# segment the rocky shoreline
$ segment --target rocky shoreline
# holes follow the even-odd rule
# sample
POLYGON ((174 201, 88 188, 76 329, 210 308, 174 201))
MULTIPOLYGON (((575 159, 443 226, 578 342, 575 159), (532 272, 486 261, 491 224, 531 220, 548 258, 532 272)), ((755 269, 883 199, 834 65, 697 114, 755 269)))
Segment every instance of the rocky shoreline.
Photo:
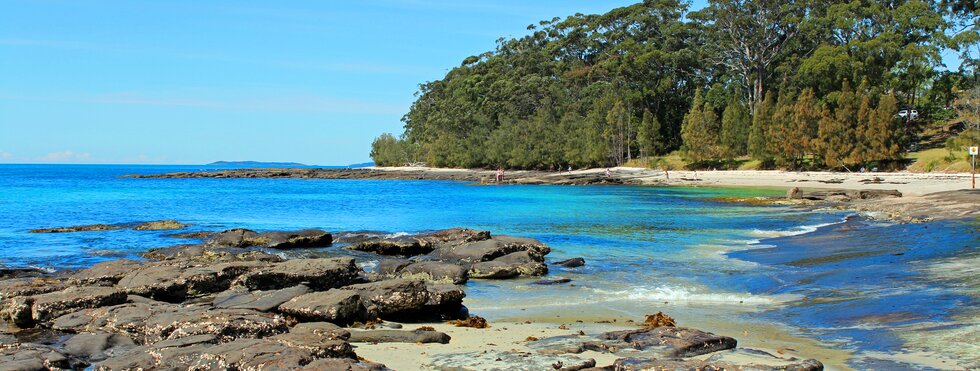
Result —
POLYGON ((773 172, 731 171, 673 171, 669 173, 657 170, 631 168, 593 169, 562 172, 531 171, 525 170, 507 171, 502 182, 495 182, 495 171, 474 169, 406 168, 358 168, 352 169, 286 168, 282 169, 244 169, 125 175, 129 178, 160 178, 173 179, 196 178, 265 178, 407 180, 439 180, 471 182, 475 184, 528 185, 629 185, 735 187, 773 187, 791 190, 798 187, 806 197, 772 197, 719 200, 757 204, 785 204, 819 208, 829 208, 859 211, 871 217, 906 222, 957 219, 961 220, 980 219, 980 191, 961 188, 958 184, 965 181, 962 176, 941 174, 881 174, 799 173, 785 172, 778 176, 779 181, 766 180, 756 181, 752 179, 758 172, 773 177, 773 172), (914 184, 918 179, 924 184, 914 184))
MULTIPOLYGON (((385 359, 367 360, 357 356, 354 344, 396 343, 427 344, 454 344, 450 336, 424 324, 470 326, 476 331, 493 326, 464 307, 466 281, 546 276, 550 266, 573 270, 587 263, 581 258, 549 263, 549 247, 534 239, 493 235, 489 232, 457 228, 407 236, 392 236, 375 232, 327 232, 316 229, 264 232, 242 229, 176 234, 171 237, 201 239, 200 243, 150 249, 144 253, 145 260, 110 260, 82 270, 50 272, 34 269, 0 269, 0 317, 9 325, 0 331, 0 370, 235 369, 383 370, 385 359), (278 251, 313 248, 336 250, 337 257, 284 259, 278 251)), ((500 352, 496 360, 531 367, 569 370, 712 369, 741 368, 780 370, 821 370, 822 363, 739 348, 734 338, 679 326, 660 312, 630 329, 526 340, 534 344, 535 353, 500 352), (595 360, 581 357, 587 351, 616 356, 612 364, 598 365, 595 360)), ((84 227, 51 228, 61 234, 84 227)), ((555 279, 541 284, 569 284, 568 280, 555 279)))

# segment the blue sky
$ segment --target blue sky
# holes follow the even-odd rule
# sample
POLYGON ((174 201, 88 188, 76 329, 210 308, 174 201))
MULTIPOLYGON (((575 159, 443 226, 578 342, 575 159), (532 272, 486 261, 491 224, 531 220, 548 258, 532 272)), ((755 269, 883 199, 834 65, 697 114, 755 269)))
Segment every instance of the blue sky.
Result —
MULTIPOLYGON (((497 38, 525 35, 528 23, 576 13, 601 13, 636 1, 555 0, 551 1, 489 0, 412 0, 259 2, 255 1, 106 1, 0 0, 0 163, 148 163, 195 164, 221 160, 291 161, 322 165, 367 162, 371 139, 383 132, 401 133, 401 118, 411 104, 419 83, 440 78, 465 57, 493 49, 497 38)), ((694 8, 701 8, 705 0, 696 0, 694 8)))
POLYGON ((222 160, 295 161, 312 164, 344 164, 368 161, 370 140, 382 132, 401 133, 401 116, 407 111, 420 82, 438 79, 467 56, 491 50, 499 36, 523 36, 529 23, 576 13, 601 13, 632 1, 453 1, 431 0, 254 2, 250 1, 2 1, 0 15, 0 163, 167 163, 194 164, 222 160))

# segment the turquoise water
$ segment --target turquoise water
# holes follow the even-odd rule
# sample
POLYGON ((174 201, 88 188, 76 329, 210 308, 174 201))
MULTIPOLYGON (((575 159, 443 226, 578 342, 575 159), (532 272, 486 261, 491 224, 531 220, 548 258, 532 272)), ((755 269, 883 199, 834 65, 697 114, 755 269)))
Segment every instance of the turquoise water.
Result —
MULTIPOLYGON (((218 230, 237 227, 259 230, 321 228, 329 231, 370 230, 407 233, 460 226, 539 239, 554 248, 549 260, 581 256, 589 262, 583 269, 553 269, 552 275, 571 278, 576 285, 557 287, 532 285, 526 280, 469 283, 467 304, 473 312, 493 319, 617 314, 634 318, 661 309, 694 322, 700 316, 724 316, 727 321, 773 322, 797 334, 826 342, 829 346, 869 354, 905 352, 914 349, 941 353, 943 347, 930 342, 909 340, 911 334, 945 335, 951 331, 977 337, 976 326, 970 327, 971 307, 977 307, 977 283, 947 273, 971 267, 957 262, 959 257, 976 255, 978 243, 977 226, 951 222, 922 225, 900 225, 855 218, 844 223, 848 211, 809 211, 786 207, 736 205, 707 200, 712 197, 780 194, 765 190, 612 186, 474 186, 459 182, 411 181, 255 179, 120 179, 121 174, 199 170, 184 166, 124 166, 0 165, 0 265, 80 268, 108 259, 136 256, 145 249, 188 242, 165 237, 166 232, 128 230, 55 234, 28 234, 29 229, 95 223, 120 223, 173 218, 193 225, 193 230, 218 230)), ((858 368, 901 368, 909 365, 867 356, 850 362, 858 368)), ((971 364, 977 360, 953 350, 940 355, 971 364)), ((335 247, 301 252, 305 255, 331 255, 343 251, 335 247)), ((372 261, 361 261, 368 270, 372 261)))

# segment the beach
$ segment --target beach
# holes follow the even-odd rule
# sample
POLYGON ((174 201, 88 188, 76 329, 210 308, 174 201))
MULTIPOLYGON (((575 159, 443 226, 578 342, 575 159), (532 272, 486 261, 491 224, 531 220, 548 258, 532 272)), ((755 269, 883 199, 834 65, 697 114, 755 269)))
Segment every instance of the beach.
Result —
POLYGON ((5 295, 36 297, 71 308, 52 310, 50 306, 6 307, 26 327, 36 312, 38 327, 6 329, 0 338, 33 345, 2 349, 40 356, 62 353, 71 348, 62 341, 109 333, 133 338, 136 348, 115 348, 64 359, 120 366, 126 352, 152 350, 177 363, 184 350, 223 360, 244 350, 266 347, 305 357, 362 357, 351 366, 370 368, 380 363, 392 369, 503 369, 525 363, 528 369, 587 366, 674 367, 779 367, 794 365, 811 369, 905 369, 919 367, 966 370, 977 365, 973 352, 980 327, 974 322, 978 282, 970 278, 977 237, 971 214, 954 214, 939 201, 975 202, 969 192, 914 194, 913 186, 940 191, 957 183, 939 176, 828 183, 791 179, 833 180, 834 174, 775 173, 766 177, 789 180, 751 182, 764 176, 704 172, 671 172, 671 184, 656 171, 622 168, 583 170, 563 173, 506 171, 503 185, 482 181, 495 171, 436 169, 249 169, 200 172, 192 167, 74 166, 8 166, 0 180, 11 192, 1 196, 3 212, 21 217, 0 221, 0 259, 13 276, 3 282, 5 295), (434 300, 443 318, 430 318, 431 302, 408 301, 396 307, 362 298, 352 317, 338 319, 318 309, 337 289, 364 297, 375 290, 412 293, 434 300), (905 216, 931 205, 947 217, 906 221, 857 206, 904 202, 905 216), (124 327, 101 325, 107 310, 131 310, 152 307, 150 318, 135 317, 124 327), (625 349, 629 336, 685 339, 671 350, 641 342, 638 349, 625 349), (489 324, 488 328, 457 327, 445 320, 459 316, 460 305, 489 324), (491 243, 503 250, 471 260, 453 251, 491 243), (451 244, 437 235, 455 226, 479 231, 451 244), (311 356, 309 330, 337 337, 311 356), (647 316, 663 312, 677 327, 644 324, 647 316), (143 324, 171 321, 189 330, 171 333, 143 324), (212 339, 198 332, 202 324, 236 334, 212 339), (161 279, 162 286, 134 279, 144 270, 161 279), (676 353, 696 343, 708 350, 703 353, 676 353), (307 272, 271 281, 271 272, 307 272), (363 324, 369 313, 381 313, 382 323, 363 324), (800 198, 787 198, 787 189, 801 187, 800 198), (185 350, 169 345, 188 336, 185 350), (307 264, 325 264, 323 270, 299 269, 307 264), (96 320, 77 324, 76 312, 96 320), (224 307, 244 300, 248 309, 224 307), (650 365, 654 358, 678 363, 650 365))

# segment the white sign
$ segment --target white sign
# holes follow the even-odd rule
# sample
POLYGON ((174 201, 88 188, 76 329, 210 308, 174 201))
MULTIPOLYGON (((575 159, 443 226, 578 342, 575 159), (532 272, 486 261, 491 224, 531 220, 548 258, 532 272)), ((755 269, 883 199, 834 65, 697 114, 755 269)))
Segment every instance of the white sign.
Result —
POLYGON ((978 155, 978 150, 980 150, 980 147, 974 146, 970 147, 969 148, 969 154, 972 155, 978 155))

